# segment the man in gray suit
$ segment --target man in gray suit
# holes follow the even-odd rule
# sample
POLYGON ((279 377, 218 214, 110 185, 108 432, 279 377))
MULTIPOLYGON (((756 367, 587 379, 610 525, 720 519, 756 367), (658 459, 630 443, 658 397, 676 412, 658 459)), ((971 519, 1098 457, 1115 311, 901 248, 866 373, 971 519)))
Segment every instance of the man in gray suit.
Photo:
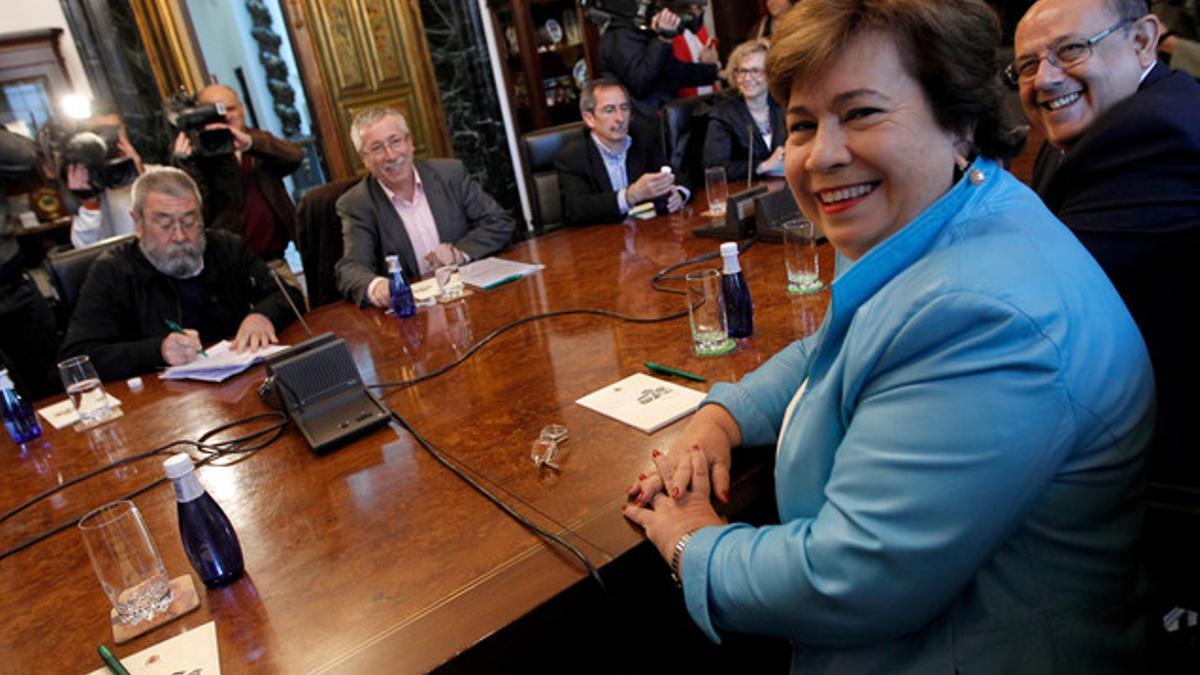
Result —
POLYGON ((390 296, 384 261, 386 255, 398 255, 406 277, 411 280, 428 274, 440 266, 462 263, 496 253, 509 242, 515 222, 467 173, 461 161, 447 159, 413 160, 413 139, 404 116, 391 108, 371 108, 357 114, 351 125, 351 139, 371 175, 345 193, 335 205, 343 226, 344 254, 335 267, 338 289, 344 296, 360 305, 389 306, 390 296))

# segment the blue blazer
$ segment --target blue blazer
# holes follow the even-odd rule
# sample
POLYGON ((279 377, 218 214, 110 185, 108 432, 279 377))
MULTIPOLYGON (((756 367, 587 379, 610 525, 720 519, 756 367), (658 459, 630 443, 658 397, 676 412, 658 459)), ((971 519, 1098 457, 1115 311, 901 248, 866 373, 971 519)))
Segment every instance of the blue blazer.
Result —
POLYGON ((1139 668, 1142 627, 1133 603, 1137 579, 1135 549, 1140 525, 1139 486, 1153 415, 1153 384, 1148 357, 1136 327, 1102 270, 1034 194, 992 161, 980 159, 973 165, 986 175, 981 186, 962 180, 917 218, 858 260, 833 283, 830 310, 817 334, 789 346, 737 384, 715 384, 706 402, 724 406, 738 422, 746 447, 778 443, 775 476, 780 525, 757 528, 741 525, 702 528, 686 547, 681 566, 686 603, 693 620, 714 640, 722 630, 780 635, 794 642, 793 673, 1128 673, 1139 668))

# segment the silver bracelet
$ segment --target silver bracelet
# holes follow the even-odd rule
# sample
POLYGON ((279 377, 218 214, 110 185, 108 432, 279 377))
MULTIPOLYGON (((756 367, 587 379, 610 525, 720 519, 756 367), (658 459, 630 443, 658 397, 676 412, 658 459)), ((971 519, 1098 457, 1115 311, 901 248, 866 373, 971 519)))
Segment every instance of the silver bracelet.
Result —
POLYGON ((687 545, 693 536, 694 531, 686 533, 679 538, 674 548, 669 565, 672 579, 678 587, 682 588, 682 580, 679 571, 682 555, 687 545))

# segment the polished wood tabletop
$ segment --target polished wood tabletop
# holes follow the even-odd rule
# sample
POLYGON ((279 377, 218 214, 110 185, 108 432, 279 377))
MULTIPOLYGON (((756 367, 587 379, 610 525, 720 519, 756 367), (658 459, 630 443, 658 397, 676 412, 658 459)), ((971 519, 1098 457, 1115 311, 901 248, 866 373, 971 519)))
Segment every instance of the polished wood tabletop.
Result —
MULTIPOLYGON (((201 608, 113 650, 120 656, 130 654, 211 620, 216 622, 223 672, 424 672, 440 665, 588 577, 581 563, 516 523, 436 462, 407 432, 381 428, 323 457, 314 455, 291 426, 278 441, 232 465, 198 468, 200 480, 228 514, 243 544, 246 577, 223 589, 201 592, 201 608)), ((526 517, 572 542, 600 568, 642 543, 643 535, 620 515, 625 489, 645 467, 652 449, 668 445, 685 424, 680 421, 649 435, 579 406, 575 399, 638 371, 646 360, 666 364, 707 377, 708 383, 679 382, 705 391, 716 381, 738 379, 791 341, 815 331, 828 304, 828 292, 796 297, 786 293, 782 246, 755 242, 741 257, 755 305, 755 332, 730 356, 704 359, 691 354, 687 316, 657 323, 634 323, 598 315, 571 315, 532 321, 501 334, 451 371, 414 386, 380 389, 382 400, 462 468, 526 517), (558 471, 537 468, 530 459, 530 446, 543 425, 561 423, 570 430, 558 471)), ((690 234, 705 221, 696 202, 677 215, 645 221, 562 230, 508 248, 501 257, 546 265, 539 273, 450 304, 424 307, 408 320, 338 302, 306 315, 315 333, 331 331, 346 341, 366 383, 395 382, 434 372, 510 321, 540 313, 569 309, 603 309, 645 319, 684 312, 685 297, 651 289, 651 279, 661 268, 716 251, 720 242, 690 234)), ((124 417, 85 433, 47 428, 43 437, 20 448, 4 437, 0 513, 85 472, 177 439, 193 439, 222 424, 269 410, 255 392, 264 375, 260 365, 219 385, 161 380, 149 373, 141 392, 115 381, 107 389, 123 402, 124 417)), ((95 645, 112 644, 107 600, 95 578, 79 533, 71 528, 0 561, 0 671, 84 673, 98 666, 95 645)), ((125 465, 75 485, 0 523, 1 551, 161 477, 161 456, 125 465)), ((164 483, 135 497, 171 576, 192 573, 179 540, 173 491, 164 483)), ((280 336, 289 345, 305 340, 304 329, 294 324, 280 336)), ((832 278, 833 251, 822 246, 822 277, 832 278)), ((266 425, 261 421, 219 435, 217 441, 266 425)), ((720 266, 719 257, 681 270, 720 266)))

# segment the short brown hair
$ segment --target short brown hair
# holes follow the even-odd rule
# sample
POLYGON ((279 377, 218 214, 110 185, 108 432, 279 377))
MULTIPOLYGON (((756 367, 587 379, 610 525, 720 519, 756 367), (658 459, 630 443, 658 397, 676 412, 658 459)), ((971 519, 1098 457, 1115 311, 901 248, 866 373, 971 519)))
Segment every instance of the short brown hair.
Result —
POLYGON ((921 87, 938 124, 947 131, 965 132, 974 128, 974 149, 984 156, 1002 158, 1016 156, 1024 144, 1024 134, 1003 119, 1002 86, 997 55, 1000 37, 998 16, 983 0, 805 0, 788 12, 774 32, 766 67, 771 94, 786 107, 794 82, 814 82, 831 68, 845 45, 861 32, 876 31, 893 36, 905 67, 921 87))

